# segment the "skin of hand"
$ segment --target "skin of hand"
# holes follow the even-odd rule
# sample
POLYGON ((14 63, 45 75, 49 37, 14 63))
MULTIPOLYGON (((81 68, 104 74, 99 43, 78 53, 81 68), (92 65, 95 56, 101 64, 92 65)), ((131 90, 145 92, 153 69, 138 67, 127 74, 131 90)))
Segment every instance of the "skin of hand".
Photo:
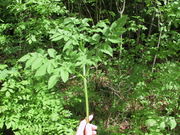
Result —
MULTIPOLYGON (((81 121, 79 127, 78 127, 76 135, 96 135, 97 134, 96 129, 97 131, 97 126, 94 125, 86 122, 85 118, 84 120, 81 121)), ((91 121, 93 119, 93 115, 90 115, 89 117, 89 121, 91 121)))

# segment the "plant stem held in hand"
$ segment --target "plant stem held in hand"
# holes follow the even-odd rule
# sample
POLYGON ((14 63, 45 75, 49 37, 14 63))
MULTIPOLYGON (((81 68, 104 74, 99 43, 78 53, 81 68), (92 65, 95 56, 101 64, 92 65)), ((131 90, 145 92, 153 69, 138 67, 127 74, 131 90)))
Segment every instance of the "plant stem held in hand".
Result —
POLYGON ((86 76, 87 78, 86 73, 86 65, 83 65, 83 75, 84 89, 85 97, 86 111, 86 120, 88 124, 89 122, 89 106, 88 95, 87 84, 87 80, 86 76))

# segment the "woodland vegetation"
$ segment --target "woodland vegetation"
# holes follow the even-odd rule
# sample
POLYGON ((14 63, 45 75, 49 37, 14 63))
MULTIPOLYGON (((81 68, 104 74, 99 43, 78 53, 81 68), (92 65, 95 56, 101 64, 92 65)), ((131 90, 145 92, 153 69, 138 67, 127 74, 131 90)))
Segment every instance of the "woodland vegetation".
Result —
POLYGON ((0 0, 0 135, 74 135, 80 120, 93 113, 95 117, 93 123, 98 126, 98 135, 178 135, 180 132, 178 125, 180 121, 179 107, 180 87, 180 26, 180 0, 0 0))

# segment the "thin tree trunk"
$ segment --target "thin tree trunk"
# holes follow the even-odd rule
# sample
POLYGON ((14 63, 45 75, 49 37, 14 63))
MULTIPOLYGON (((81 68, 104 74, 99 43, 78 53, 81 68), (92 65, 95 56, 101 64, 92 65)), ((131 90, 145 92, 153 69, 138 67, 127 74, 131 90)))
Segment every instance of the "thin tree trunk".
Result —
POLYGON ((151 34, 153 25, 155 16, 155 14, 154 12, 152 18, 151 22, 148 33, 148 38, 151 34))
MULTIPOLYGON (((118 64, 118 71, 120 76, 121 74, 121 66, 120 62, 122 54, 122 48, 123 50, 122 46, 123 42, 122 44, 123 35, 121 34, 120 36, 121 42, 122 43, 118 44, 119 50, 119 54, 118 58, 119 56, 118 60, 119 64, 118 62, 119 66, 118 64)), ((118 2, 116 2, 116 6, 118 11, 120 15, 120 19, 122 17, 125 9, 126 4, 126 0, 124 0, 123 3, 122 7, 121 9, 118 2)), ((118 87, 120 90, 120 84, 119 82, 118 87)))

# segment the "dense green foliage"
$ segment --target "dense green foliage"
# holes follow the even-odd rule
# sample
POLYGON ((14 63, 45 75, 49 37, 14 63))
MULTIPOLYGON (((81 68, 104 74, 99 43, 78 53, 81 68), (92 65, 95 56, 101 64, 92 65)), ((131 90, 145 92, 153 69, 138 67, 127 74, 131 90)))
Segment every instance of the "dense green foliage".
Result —
POLYGON ((180 66, 179 62, 180 40, 180 4, 179 0, 67 0, 0 0, 0 134, 5 135, 9 134, 22 135, 44 135, 48 134, 57 135, 74 135, 79 120, 85 117, 89 113, 95 113, 95 119, 94 123, 98 126, 98 135, 124 135, 128 134, 137 135, 176 135, 179 131, 178 125, 179 121, 180 66), (89 96, 89 102, 90 112, 87 110, 88 103, 85 97, 89 96))

